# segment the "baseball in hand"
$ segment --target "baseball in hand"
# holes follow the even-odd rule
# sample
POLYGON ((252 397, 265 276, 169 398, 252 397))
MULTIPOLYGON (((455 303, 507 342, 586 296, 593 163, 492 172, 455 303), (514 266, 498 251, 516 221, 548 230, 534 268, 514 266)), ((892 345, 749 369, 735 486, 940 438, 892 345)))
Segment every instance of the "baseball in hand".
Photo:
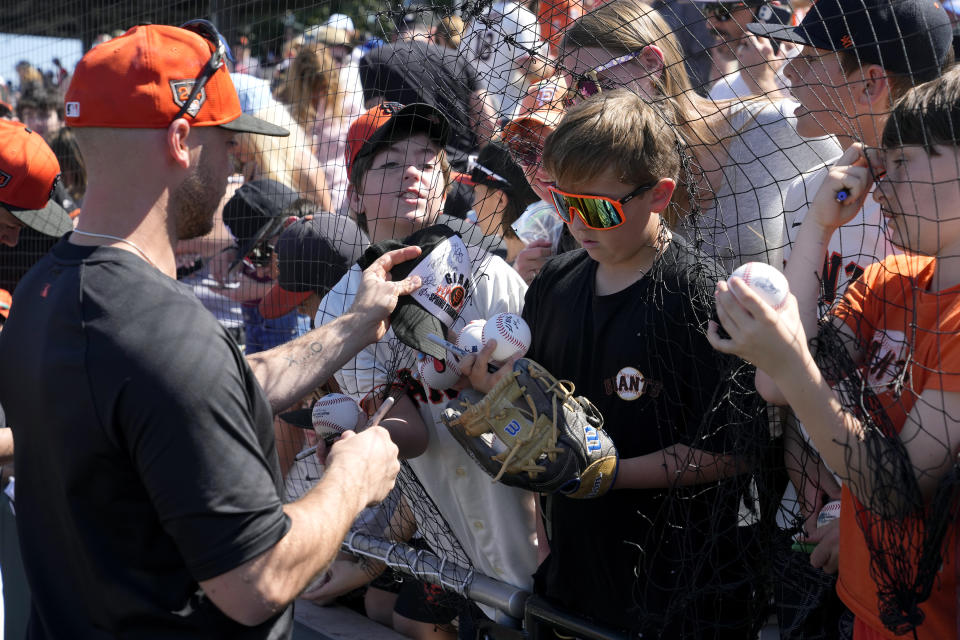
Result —
POLYGON ((340 435, 343 431, 357 429, 365 416, 358 404, 350 397, 343 394, 331 393, 316 401, 312 411, 312 423, 315 431, 323 440, 340 435))
POLYGON ((531 339, 531 332, 527 323, 518 315, 510 313, 499 313, 488 320, 482 331, 482 337, 484 346, 489 340, 496 340, 497 345, 490 359, 499 362, 503 362, 516 355, 524 356, 530 347, 531 339))
POLYGON ((463 375, 451 354, 447 352, 446 360, 438 360, 429 355, 419 354, 417 362, 417 370, 424 385, 435 390, 444 390, 453 386, 463 375))
POLYGON ((483 331, 487 321, 480 319, 471 321, 464 326, 459 335, 456 343, 458 347, 470 353, 476 353, 480 351, 483 345, 483 331))
POLYGON ((738 277, 759 297, 778 312, 785 305, 789 292, 788 282, 782 272, 770 265, 758 262, 749 262, 738 267, 731 275, 738 277))

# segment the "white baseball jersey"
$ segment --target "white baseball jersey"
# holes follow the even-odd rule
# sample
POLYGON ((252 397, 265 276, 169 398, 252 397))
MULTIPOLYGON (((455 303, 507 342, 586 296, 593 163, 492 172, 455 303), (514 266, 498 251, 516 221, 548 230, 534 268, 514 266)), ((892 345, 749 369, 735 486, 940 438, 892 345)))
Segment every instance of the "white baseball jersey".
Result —
POLYGON ((524 76, 516 63, 516 59, 534 49, 545 54, 545 45, 540 39, 538 22, 536 16, 517 2, 496 2, 486 11, 468 24, 458 52, 474 65, 480 83, 491 96, 498 118, 512 119, 526 88, 524 76))
MULTIPOLYGON (((448 399, 445 395, 441 402, 415 401, 429 433, 429 444, 424 454, 407 461, 476 569, 489 576, 521 588, 531 588, 533 573, 538 563, 532 493, 494 482, 454 439, 440 419, 448 399)), ((453 327, 457 333, 471 320, 489 318, 499 312, 521 313, 527 286, 516 272, 501 259, 472 246, 468 250, 474 276, 474 287, 453 327)), ((415 370, 416 351, 401 344, 390 328, 382 340, 367 347, 335 374, 342 391, 360 401, 372 391, 397 380, 396 372, 404 368, 415 370)), ((361 269, 355 264, 322 301, 316 317, 316 325, 326 324, 346 311, 352 303, 362 277, 361 269)), ((420 532, 433 547, 430 530, 424 527, 420 532)))

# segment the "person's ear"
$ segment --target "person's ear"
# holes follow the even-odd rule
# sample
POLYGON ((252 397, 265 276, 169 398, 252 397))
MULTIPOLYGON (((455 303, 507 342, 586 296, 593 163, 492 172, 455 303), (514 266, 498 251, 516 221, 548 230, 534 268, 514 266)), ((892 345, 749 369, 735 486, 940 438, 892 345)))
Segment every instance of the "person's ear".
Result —
POLYGON ((190 150, 187 142, 191 129, 189 123, 183 118, 178 118, 168 126, 166 138, 167 148, 174 163, 184 169, 190 168, 190 150))
POLYGON ((669 205, 676 186, 676 181, 670 178, 661 178, 656 185, 651 189, 649 206, 651 212, 661 213, 669 205))
POLYGON ((861 87, 856 96, 863 107, 869 108, 872 113, 888 113, 890 109, 890 83, 886 73, 883 68, 875 64, 870 64, 861 70, 863 81, 861 87))
POLYGON ((647 71, 650 75, 659 80, 663 75, 665 64, 664 55, 661 49, 654 45, 647 45, 642 50, 638 59, 640 63, 647 71))
POLYGON ((362 201, 359 194, 354 186, 352 182, 348 184, 347 192, 348 204, 350 209, 357 213, 365 213, 362 209, 362 201))

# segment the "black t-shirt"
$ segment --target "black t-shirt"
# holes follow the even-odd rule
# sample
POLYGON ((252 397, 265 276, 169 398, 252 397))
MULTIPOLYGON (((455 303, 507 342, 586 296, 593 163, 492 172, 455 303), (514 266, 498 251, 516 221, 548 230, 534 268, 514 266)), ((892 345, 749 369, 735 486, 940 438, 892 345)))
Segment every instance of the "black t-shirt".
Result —
POLYGON ((256 628, 243 627, 226 617, 199 590, 198 583, 234 568, 270 549, 290 528, 280 498, 281 477, 275 448, 270 405, 235 343, 187 287, 168 278, 131 253, 114 248, 75 246, 63 239, 25 277, 16 291, 12 316, 0 336, 0 399, 15 429, 18 527, 24 564, 32 592, 29 638, 170 637, 278 638, 290 635, 292 607, 256 628))
POLYGON ((366 54, 359 62, 359 71, 365 100, 381 97, 385 100, 407 104, 420 102, 434 106, 445 115, 451 126, 450 138, 447 145, 451 163, 456 165, 468 155, 476 151, 477 139, 470 126, 469 108, 471 94, 479 89, 475 70, 462 56, 458 56, 456 51, 418 40, 397 42, 379 47, 366 54))
MULTIPOLYGON (((541 363, 558 378, 573 381, 577 394, 587 396, 600 411, 621 458, 639 457, 678 443, 719 454, 732 451, 732 433, 711 417, 724 380, 724 357, 710 347, 705 335, 715 283, 721 272, 717 265, 675 236, 647 275, 620 292, 600 297, 595 293, 596 263, 581 248, 550 259, 528 290, 523 313, 532 330, 532 345, 527 356, 541 363)), ((551 553, 537 574, 537 590, 573 611, 616 628, 636 630, 640 625, 662 631, 661 617, 675 600, 714 580, 710 565, 693 567, 691 550, 707 548, 737 558, 737 551, 725 537, 736 533, 741 478, 684 489, 619 489, 591 501, 549 496, 543 502, 551 553)))

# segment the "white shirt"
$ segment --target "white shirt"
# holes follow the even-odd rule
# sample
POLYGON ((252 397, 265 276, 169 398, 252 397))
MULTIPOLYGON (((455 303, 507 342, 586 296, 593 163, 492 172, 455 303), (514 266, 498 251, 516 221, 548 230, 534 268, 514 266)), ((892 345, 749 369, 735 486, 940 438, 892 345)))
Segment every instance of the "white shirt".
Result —
MULTIPOLYGON (((533 504, 534 494, 494 482, 452 437, 440 417, 447 404, 445 398, 439 403, 415 401, 428 431, 429 443, 424 454, 407 462, 436 506, 477 571, 520 588, 530 589, 537 564, 537 552, 533 504)), ((526 286, 518 274, 501 259, 474 247, 468 247, 475 285, 453 327, 457 333, 470 320, 487 319, 499 312, 521 313, 526 286)), ((382 340, 368 346, 335 374, 342 391, 360 401, 373 391, 397 380, 397 371, 403 369, 415 370, 416 351, 399 342, 391 328, 382 340)), ((361 269, 355 264, 321 302, 316 319, 316 326, 328 323, 346 311, 352 303, 362 277, 361 269)), ((420 533, 438 552, 444 548, 439 539, 435 544, 430 528, 422 527, 420 533)))
POLYGON ((512 119, 527 88, 523 74, 515 61, 530 50, 544 46, 540 39, 538 21, 534 14, 516 2, 496 2, 483 14, 472 21, 466 29, 459 48, 459 55, 466 56, 476 69, 479 83, 489 93, 498 118, 512 119))

